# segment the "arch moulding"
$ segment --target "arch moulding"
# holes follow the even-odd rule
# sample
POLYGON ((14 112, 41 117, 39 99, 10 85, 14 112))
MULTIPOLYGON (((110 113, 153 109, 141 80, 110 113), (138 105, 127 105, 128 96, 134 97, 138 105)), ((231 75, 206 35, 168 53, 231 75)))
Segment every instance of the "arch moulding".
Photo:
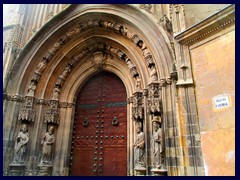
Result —
MULTIPOLYGON (((84 84, 91 77, 102 70, 114 73, 122 80, 127 92, 127 103, 128 141, 127 145, 128 169, 128 176, 137 173, 135 168, 133 146, 136 136, 134 128, 135 122, 142 121, 145 135, 145 155, 146 159, 145 174, 153 175, 152 153, 150 141, 152 134, 152 121, 155 116, 160 116, 165 139, 169 136, 168 130, 172 121, 176 119, 174 99, 175 95, 175 80, 171 77, 173 57, 167 36, 162 27, 157 24, 157 19, 137 7, 128 5, 102 5, 72 5, 45 24, 25 46, 16 60, 11 72, 10 79, 4 88, 5 93, 18 99, 17 103, 13 103, 14 113, 9 114, 12 123, 18 129, 21 123, 27 123, 30 135, 29 150, 26 156, 26 174, 37 169, 41 148, 40 142, 46 131, 48 124, 55 124, 55 139, 51 175, 70 175, 71 163, 72 132, 73 128, 76 97, 84 84), (141 113, 136 113, 137 109, 141 109, 141 113), (141 103, 135 102, 140 97, 141 103)), ((174 149, 170 149, 165 140, 165 149, 164 162, 167 174, 171 175, 172 158, 168 158, 174 149)), ((17 132, 5 131, 5 135, 13 139, 17 132)), ((12 151, 9 144, 8 152, 12 151)))

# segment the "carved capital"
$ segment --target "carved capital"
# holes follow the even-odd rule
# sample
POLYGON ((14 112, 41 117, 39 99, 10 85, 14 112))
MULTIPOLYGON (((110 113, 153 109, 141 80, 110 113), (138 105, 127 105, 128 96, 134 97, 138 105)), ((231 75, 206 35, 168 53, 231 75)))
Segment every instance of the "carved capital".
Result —
POLYGON ((67 108, 68 107, 68 103, 66 102, 60 102, 59 105, 60 103, 60 108, 67 108))
POLYGON ((23 100, 23 98, 18 95, 14 95, 12 96, 11 97, 11 101, 22 102, 23 100))
POLYGON ((166 79, 165 78, 161 78, 160 81, 160 86, 165 86, 166 84, 166 79))
POLYGON ((39 105, 47 105, 49 103, 44 99, 36 99, 36 104, 39 105))

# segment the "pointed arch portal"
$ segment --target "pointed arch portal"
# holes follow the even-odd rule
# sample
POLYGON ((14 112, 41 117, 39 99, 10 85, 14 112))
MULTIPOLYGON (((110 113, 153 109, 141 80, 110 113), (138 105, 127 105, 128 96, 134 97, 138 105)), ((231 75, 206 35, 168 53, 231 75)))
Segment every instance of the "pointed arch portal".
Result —
MULTIPOLYGON (((98 165, 97 173, 108 171, 110 175, 120 162, 122 175, 146 174, 151 175, 154 166, 151 147, 152 127, 153 117, 158 116, 161 122, 165 138, 169 136, 168 128, 172 126, 175 118, 174 109, 174 100, 175 88, 172 82, 171 71, 173 58, 170 44, 167 36, 162 27, 157 24, 157 19, 150 14, 134 6, 126 5, 90 4, 92 5, 71 5, 43 26, 28 43, 17 59, 12 69, 11 80, 7 83, 6 87, 9 94, 15 94, 24 97, 21 108, 15 105, 19 121, 28 122, 29 130, 31 134, 29 155, 36 160, 35 164, 38 164, 37 159, 41 154, 41 146, 39 142, 49 124, 54 124, 56 138, 50 171, 50 175, 67 175, 77 173, 79 167, 81 172, 86 170, 91 176, 98 165), (139 171, 134 160, 134 149, 137 136, 135 129, 139 121, 142 125, 141 130, 144 134, 145 141, 144 152, 144 162, 139 171), (123 141, 123 149, 101 151, 99 142, 105 144, 107 136, 110 143, 111 136, 118 137, 118 142, 123 141), (123 125, 125 131, 113 134, 101 134, 101 130, 91 130, 99 133, 94 135, 82 129, 101 128, 102 125, 117 129, 123 125), (103 96, 110 97, 109 104, 113 109, 104 111, 104 115, 96 115, 107 105, 103 103, 100 109, 92 108, 95 104, 90 101, 104 100, 103 96), (90 143, 88 151, 83 153, 85 147, 81 147, 80 153, 75 149, 81 141, 85 141, 87 136, 90 143), (98 160, 103 152, 103 164, 94 162, 94 155, 96 151, 98 160), (102 77, 107 85, 106 94, 103 94, 104 84, 98 84, 102 77), (85 162, 84 156, 88 157, 91 153, 91 162, 85 162), (99 120, 94 117, 92 111, 96 111, 95 116, 99 116, 99 120), (110 85, 120 81, 120 86, 110 85), (86 165, 78 164, 78 160, 86 165), (94 150, 97 141, 97 151, 94 150), (113 159, 109 158, 106 154, 110 155, 113 159), (85 115, 86 108, 89 112, 85 115), (114 162, 114 157, 119 160, 114 162), (117 110, 115 114, 114 104, 117 110), (108 166, 115 163, 116 166, 108 166), (115 156, 114 151, 119 156, 115 156), (104 125, 100 122, 104 121, 104 125)), ((171 150, 165 141, 166 152, 163 156, 165 169, 171 166, 174 160, 169 158, 171 150)), ((41 166, 39 172, 42 171, 41 166)))

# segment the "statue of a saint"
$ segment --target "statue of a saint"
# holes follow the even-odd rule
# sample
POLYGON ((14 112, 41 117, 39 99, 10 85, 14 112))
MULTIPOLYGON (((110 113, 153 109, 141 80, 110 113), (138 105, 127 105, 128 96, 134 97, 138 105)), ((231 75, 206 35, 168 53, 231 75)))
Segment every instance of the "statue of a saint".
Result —
POLYGON ((24 164, 25 162, 24 160, 26 151, 26 147, 29 140, 29 136, 27 126, 26 124, 23 124, 20 131, 17 136, 16 139, 15 143, 14 152, 13 164, 24 164))
POLYGON ((53 94, 52 99, 54 100, 58 100, 59 98, 60 88, 59 87, 55 87, 53 90, 53 94))
POLYGON ((153 153, 153 158, 154 168, 159 169, 163 167, 163 135, 162 128, 160 128, 160 123, 161 123, 158 116, 154 116, 152 121, 153 125, 153 133, 151 142, 153 153))
POLYGON ((28 87, 28 89, 27 96, 31 96, 34 97, 34 95, 36 88, 36 82, 32 80, 28 87))
POLYGON ((142 167, 144 167, 145 163, 144 162, 144 155, 145 139, 144 134, 141 130, 142 124, 141 126, 141 122, 137 122, 136 127, 137 137, 134 143, 134 152, 135 168, 142 167))
POLYGON ((55 137, 53 133, 54 133, 54 126, 50 125, 48 128, 48 130, 45 134, 41 142, 42 146, 43 144, 42 156, 40 162, 40 164, 45 164, 47 165, 51 164, 51 159, 53 143, 55 142, 55 137))

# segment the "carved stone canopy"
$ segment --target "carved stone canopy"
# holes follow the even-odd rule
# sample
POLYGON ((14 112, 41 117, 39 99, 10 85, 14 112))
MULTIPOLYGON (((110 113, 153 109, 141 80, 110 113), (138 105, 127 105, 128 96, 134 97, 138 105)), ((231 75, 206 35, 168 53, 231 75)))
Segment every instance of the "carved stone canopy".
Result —
POLYGON ((34 121, 35 117, 35 110, 33 108, 34 97, 28 96, 26 96, 24 102, 23 108, 21 109, 20 109, 18 117, 18 120, 27 121, 34 121))

